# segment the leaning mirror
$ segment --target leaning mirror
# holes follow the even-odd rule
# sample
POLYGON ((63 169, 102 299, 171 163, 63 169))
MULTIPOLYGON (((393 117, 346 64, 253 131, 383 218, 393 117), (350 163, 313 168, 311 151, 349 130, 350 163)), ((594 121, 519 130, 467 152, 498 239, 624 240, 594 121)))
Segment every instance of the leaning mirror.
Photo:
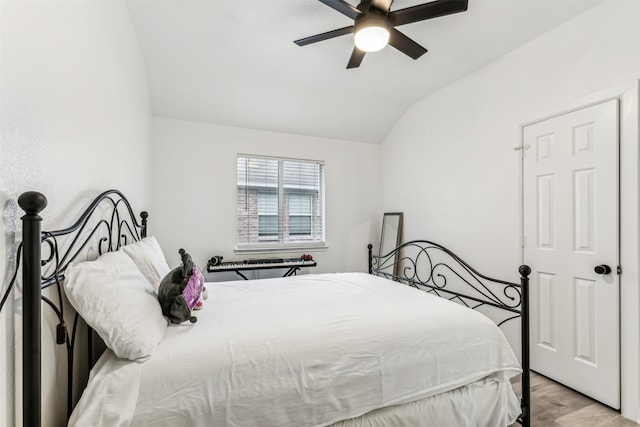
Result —
MULTIPOLYGON (((384 213, 383 217, 381 238, 379 255, 384 256, 400 245, 401 241, 401 236, 403 217, 403 213, 399 212, 395 212, 391 213, 384 213)), ((396 275, 398 268, 398 261, 399 253, 396 252, 393 259, 385 261, 383 271, 390 274, 396 275)))

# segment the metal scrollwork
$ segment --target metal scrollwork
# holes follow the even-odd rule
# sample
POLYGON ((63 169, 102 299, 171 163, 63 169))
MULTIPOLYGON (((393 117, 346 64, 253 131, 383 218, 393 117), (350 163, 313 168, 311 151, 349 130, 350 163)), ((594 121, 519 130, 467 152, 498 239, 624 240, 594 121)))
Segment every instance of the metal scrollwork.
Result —
POLYGON ((530 376, 529 291, 529 277, 532 269, 526 265, 521 265, 518 270, 521 276, 519 284, 488 277, 479 273, 454 253, 438 244, 424 240, 416 240, 402 244, 386 255, 372 255, 372 244, 368 245, 369 259, 369 273, 400 282, 464 305, 472 309, 489 308, 497 308, 501 315, 502 321, 496 321, 498 326, 515 319, 520 319, 522 370, 522 385, 521 414, 517 420, 525 427, 530 427, 530 376), (391 258, 399 260, 398 265, 392 264, 391 258), (399 273, 390 274, 391 270, 399 273), (389 269, 389 264, 395 268, 389 269))
POLYGON ((70 334, 66 325, 62 292, 62 284, 66 270, 73 262, 93 259, 107 252, 115 251, 129 242, 137 241, 146 236, 146 220, 149 214, 142 215, 142 221, 138 222, 129 202, 122 193, 116 190, 109 190, 96 197, 71 227, 54 231, 43 231, 42 235, 43 257, 40 264, 47 269, 41 276, 41 289, 56 285, 58 300, 57 304, 45 296, 40 297, 55 313, 59 323, 56 330, 57 344, 66 344, 68 372, 68 416, 72 409, 73 361, 74 349, 79 321, 79 315, 75 313, 70 334))
POLYGON ((499 324, 520 317, 520 308, 522 300, 521 285, 485 276, 477 271, 451 251, 436 243, 424 240, 415 240, 402 244, 386 255, 373 255, 370 249, 370 273, 403 283, 452 300, 474 309, 482 307, 494 307, 516 314, 503 320, 499 324), (397 259, 398 269, 388 267, 394 265, 395 254, 402 254, 397 259), (391 274, 390 271, 397 271, 397 274, 391 274))

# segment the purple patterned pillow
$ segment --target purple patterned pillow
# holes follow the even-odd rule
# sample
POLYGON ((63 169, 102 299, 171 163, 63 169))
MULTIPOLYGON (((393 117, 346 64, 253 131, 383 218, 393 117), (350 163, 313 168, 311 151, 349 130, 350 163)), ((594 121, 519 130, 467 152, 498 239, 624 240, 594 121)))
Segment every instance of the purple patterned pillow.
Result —
POLYGON ((194 263, 192 274, 189 279, 187 284, 184 289, 182 294, 190 310, 193 310, 200 298, 204 285, 204 277, 198 267, 194 263))

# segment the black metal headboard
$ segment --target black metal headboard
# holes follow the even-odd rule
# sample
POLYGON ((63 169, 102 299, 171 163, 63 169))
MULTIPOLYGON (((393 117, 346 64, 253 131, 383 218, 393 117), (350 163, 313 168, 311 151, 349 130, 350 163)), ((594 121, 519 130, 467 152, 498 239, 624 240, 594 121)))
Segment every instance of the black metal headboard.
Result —
POLYGON ((372 245, 368 244, 369 264, 368 269, 370 273, 409 285, 433 294, 453 300, 473 309, 491 307, 503 317, 498 323, 498 327, 510 320, 521 318, 521 353, 523 371, 522 380, 522 399, 521 403, 522 413, 518 421, 525 427, 530 426, 530 385, 529 334, 529 281, 530 267, 522 264, 518 270, 521 276, 519 284, 489 277, 478 272, 453 252, 439 244, 425 240, 414 240, 402 244, 386 254, 374 255, 372 251, 372 245))
MULTIPOLYGON (((62 293, 62 283, 67 267, 73 262, 94 259, 104 253, 118 250, 123 245, 146 237, 148 212, 142 212, 138 221, 127 198, 119 190, 108 190, 98 195, 69 228, 52 231, 41 231, 42 218, 38 215, 47 205, 47 198, 39 192, 26 192, 19 197, 18 202, 27 215, 23 216, 23 239, 18 251, 22 250, 23 265, 23 422, 25 426, 41 426, 41 300, 55 312, 59 323, 56 328, 57 344, 66 345, 68 362, 68 393, 67 416, 72 412, 73 359, 79 315, 75 313, 71 331, 66 327, 62 293), (42 295, 41 290, 51 286, 56 286, 58 299, 57 303, 42 295)), ((94 358, 92 351, 91 331, 89 337, 89 360, 90 367, 94 358)))

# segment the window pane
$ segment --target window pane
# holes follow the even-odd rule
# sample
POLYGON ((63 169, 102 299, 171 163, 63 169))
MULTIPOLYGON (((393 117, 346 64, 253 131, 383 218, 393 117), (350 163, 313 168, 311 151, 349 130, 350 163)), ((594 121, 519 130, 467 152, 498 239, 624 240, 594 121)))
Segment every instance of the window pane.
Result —
POLYGON ((273 159, 257 158, 251 158, 239 157, 237 164, 238 185, 261 188, 267 188, 278 189, 278 161, 273 159))
POLYGON ((289 220, 288 218, 289 232, 289 236, 299 236, 303 235, 310 236, 312 233, 312 220, 311 216, 312 208, 312 194, 289 193, 288 195, 289 209, 289 220))
POLYGON ((260 215, 258 219, 259 219, 258 226, 259 231, 258 232, 259 236, 263 237, 270 236, 278 236, 278 215, 260 215))
POLYGON ((319 164, 315 163, 304 163, 288 161, 283 161, 283 175, 284 187, 287 189, 316 190, 318 186, 318 175, 319 164))
POLYGON ((257 205, 259 215, 275 215, 277 219, 278 209, 278 197, 277 193, 272 193, 258 192, 258 201, 257 199, 258 207, 257 205))
POLYGON ((274 192, 257 192, 257 199, 258 221, 258 234, 260 237, 271 236, 278 236, 278 195, 274 192))
POLYGON ((304 235, 308 236, 311 235, 311 216, 289 216, 289 235, 304 235))
POLYGON ((311 216, 311 202, 312 196, 309 194, 299 194, 293 193, 288 195, 289 197, 289 215, 302 215, 311 216))

